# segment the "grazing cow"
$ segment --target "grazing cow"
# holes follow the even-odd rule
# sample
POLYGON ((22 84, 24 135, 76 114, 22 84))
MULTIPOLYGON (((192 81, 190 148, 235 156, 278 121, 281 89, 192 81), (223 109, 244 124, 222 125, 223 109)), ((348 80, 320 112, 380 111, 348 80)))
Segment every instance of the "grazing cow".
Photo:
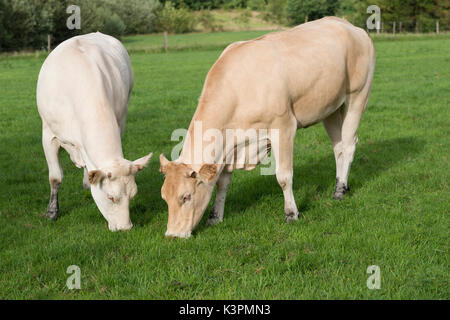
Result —
POLYGON ((58 190, 61 184, 63 175, 59 159, 60 146, 68 152, 73 163, 80 168, 84 168, 83 188, 90 188, 93 198, 102 214, 108 222, 108 226, 111 231, 131 229, 132 225, 129 215, 129 202, 136 194, 138 190, 133 176, 144 167, 151 158, 151 154, 132 162, 124 159, 121 144, 121 137, 124 131, 129 99, 134 81, 133 71, 127 51, 118 40, 110 36, 98 32, 74 37, 65 41, 55 48, 47 58, 40 71, 37 86, 37 107, 42 120, 42 142, 49 170, 49 179, 51 190, 50 200, 47 210, 47 218, 56 219, 58 215, 58 190))
MULTIPOLYGON (((278 139, 270 141, 276 164, 276 178, 283 191, 285 203, 284 208, 286 221, 297 220, 299 215, 292 191, 293 173, 293 153, 294 139, 297 129, 307 127, 322 121, 333 145, 337 171, 334 198, 339 199, 349 190, 347 180, 357 141, 357 128, 368 101, 372 82, 375 63, 375 54, 372 41, 365 31, 340 18, 327 17, 322 19, 306 23, 286 31, 269 34, 253 40, 234 43, 227 47, 208 73, 198 105, 188 130, 188 135, 195 136, 195 124, 201 123, 202 132, 214 128, 221 131, 228 128, 247 130, 251 128, 265 129, 272 132, 278 131, 278 139)), ((161 191, 162 197, 168 204, 168 221, 166 237, 189 237, 201 218, 209 202, 215 185, 217 185, 217 193, 211 214, 207 223, 211 225, 222 221, 226 194, 234 166, 227 165, 220 157, 227 157, 236 150, 237 144, 248 143, 248 140, 226 144, 222 154, 212 162, 195 161, 197 154, 195 139, 185 140, 180 158, 171 162, 160 155, 160 171, 166 175, 161 191)))

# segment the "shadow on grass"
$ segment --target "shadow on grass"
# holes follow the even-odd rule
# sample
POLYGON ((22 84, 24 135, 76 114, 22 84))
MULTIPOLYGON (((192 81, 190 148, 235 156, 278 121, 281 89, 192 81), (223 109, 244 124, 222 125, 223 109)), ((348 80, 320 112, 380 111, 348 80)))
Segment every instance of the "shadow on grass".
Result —
MULTIPOLYGON (((358 145, 350 174, 349 182, 351 190, 349 196, 356 192, 372 179, 405 159, 413 158, 422 151, 424 142, 416 137, 401 137, 372 142, 368 140, 358 145)), ((314 195, 318 193, 322 196, 331 198, 335 180, 335 161, 330 143, 329 151, 320 158, 311 160, 305 165, 295 165, 294 170, 294 190, 301 190, 302 197, 296 199, 300 211, 306 211, 315 200, 314 195)), ((146 169, 137 175, 136 180, 139 189, 137 197, 131 202, 130 211, 133 224, 141 226, 149 225, 159 215, 167 215, 167 205, 161 198, 160 192, 164 178, 159 172, 159 161, 153 160, 146 169)), ((255 205, 259 200, 272 195, 279 196, 279 212, 283 215, 283 207, 282 192, 274 176, 251 175, 245 172, 237 174, 249 175, 235 183, 231 182, 224 215, 237 214, 255 205)), ((38 166, 34 161, 34 168, 32 177, 27 177, 28 173, 23 177, 6 173, 4 177, 4 183, 8 184, 17 185, 20 179, 21 189, 26 189, 28 180, 42 179, 42 199, 37 200, 37 204, 45 212, 48 196, 48 190, 47 173, 45 159, 41 159, 38 166)), ((82 171, 74 167, 66 154, 62 152, 63 169, 69 171, 67 177, 65 186, 68 190, 64 196, 76 189, 81 189, 82 171), (69 177, 74 175, 78 177, 69 177)), ((68 214, 84 202, 93 200, 88 190, 72 201, 62 199, 60 215, 68 214)), ((201 230, 205 227, 204 220, 208 217, 214 196, 197 230, 201 230)), ((159 155, 155 155, 153 159, 158 159, 159 155)))
MULTIPOLYGON (((398 163, 408 158, 413 158, 423 150, 423 141, 415 137, 403 137, 371 142, 360 143, 357 147, 349 178, 349 183, 351 190, 347 197, 356 192, 371 180, 398 163)), ((314 199, 314 195, 318 193, 322 196, 331 199, 335 184, 335 161, 330 142, 329 152, 324 156, 305 165, 294 165, 294 190, 301 189, 302 197, 296 199, 299 211, 307 211, 314 199)), ((249 177, 244 186, 242 183, 233 186, 233 179, 229 190, 225 207, 225 216, 237 214, 253 206, 264 197, 272 195, 280 195, 279 207, 280 215, 283 215, 284 205, 282 191, 276 180, 275 176, 264 176, 258 175, 249 177)), ((202 223, 198 226, 198 231, 204 228, 206 224, 202 223)), ((210 214, 206 211, 205 216, 210 214)))
POLYGON ((160 166, 159 161, 159 153, 158 155, 154 155, 148 167, 146 168, 136 176, 136 181, 138 188, 138 193, 135 199, 131 201, 130 211, 131 219, 134 225, 141 226, 147 226, 153 222, 151 221, 159 215, 163 214, 167 215, 167 206, 165 202, 161 197, 161 188, 164 181, 164 177, 159 171, 160 166))

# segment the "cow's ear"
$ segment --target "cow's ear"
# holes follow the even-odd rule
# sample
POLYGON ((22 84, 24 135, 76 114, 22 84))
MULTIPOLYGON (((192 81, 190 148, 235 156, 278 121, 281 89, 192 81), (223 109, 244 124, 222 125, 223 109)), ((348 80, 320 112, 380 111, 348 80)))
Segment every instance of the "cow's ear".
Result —
POLYGON ((132 174, 136 174, 136 173, 144 168, 148 163, 152 156, 152 153, 148 154, 148 155, 138 159, 132 162, 131 171, 132 174))
POLYGON ((166 172, 167 165, 171 162, 162 154, 160 154, 160 172, 165 174, 166 172))
POLYGON ((217 165, 215 164, 203 164, 199 171, 198 175, 200 179, 206 182, 210 182, 211 181, 216 177, 217 173, 217 165))
POLYGON ((91 185, 95 185, 99 183, 104 177, 105 176, 103 172, 100 170, 93 170, 88 172, 88 180, 91 185))

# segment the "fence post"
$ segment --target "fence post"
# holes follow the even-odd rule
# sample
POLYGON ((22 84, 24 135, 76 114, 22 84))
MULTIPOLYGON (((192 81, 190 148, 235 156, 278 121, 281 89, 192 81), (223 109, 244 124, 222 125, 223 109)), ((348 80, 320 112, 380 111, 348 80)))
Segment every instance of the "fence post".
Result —
POLYGON ((167 37, 167 31, 164 31, 164 49, 166 53, 168 51, 167 44, 168 44, 167 37))
POLYGON ((51 37, 49 33, 47 36, 47 51, 50 52, 51 50, 51 37))
POLYGON ((436 20, 436 34, 439 34, 439 20, 436 20))
POLYGON ((395 36, 396 30, 396 23, 394 20, 393 25, 393 33, 395 36))
POLYGON ((399 33, 403 32, 402 31, 402 23, 400 20, 399 25, 399 33))

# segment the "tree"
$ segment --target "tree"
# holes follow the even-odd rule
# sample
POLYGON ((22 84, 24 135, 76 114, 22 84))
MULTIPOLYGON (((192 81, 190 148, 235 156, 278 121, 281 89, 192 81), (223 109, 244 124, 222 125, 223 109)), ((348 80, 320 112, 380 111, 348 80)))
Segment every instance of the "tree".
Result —
POLYGON ((339 0, 288 0, 285 11, 287 20, 289 24, 294 25, 302 23, 306 21, 313 20, 321 18, 325 16, 335 15, 339 6, 339 0))
POLYGON ((193 31, 194 27, 196 23, 196 19, 189 10, 184 7, 178 9, 169 1, 167 1, 164 6, 157 12, 157 16, 156 25, 158 31, 165 31, 171 33, 184 33, 188 32, 193 31))
POLYGON ((115 14, 121 19, 126 26, 125 32, 128 34, 141 34, 150 33, 155 31, 156 12, 160 6, 159 0, 103 0, 105 3, 104 7, 108 7, 115 14))
POLYGON ((285 11, 287 0, 267 0, 267 3, 264 14, 264 19, 268 21, 272 21, 279 24, 283 24, 285 21, 285 11))
POLYGON ((211 9, 215 9, 220 7, 229 2, 231 1, 229 0, 160 0, 161 4, 164 6, 166 2, 170 2, 169 1, 173 4, 175 8, 180 8, 184 6, 185 6, 193 10, 211 9))
POLYGON ((384 30, 389 30, 392 26, 393 22, 402 23, 404 31, 412 31, 429 32, 435 30, 435 23, 439 18, 442 29, 448 29, 449 23, 449 12, 450 2, 447 0, 359 0, 341 0, 338 14, 346 18, 355 25, 365 28, 365 22, 369 16, 366 12, 367 7, 373 4, 379 6, 381 10, 381 21, 384 22, 384 30))
POLYGON ((40 47, 42 41, 51 27, 48 18, 48 12, 39 7, 39 1, 15 0, 0 0, 0 49, 8 51, 16 50, 24 48, 29 48, 40 47))

